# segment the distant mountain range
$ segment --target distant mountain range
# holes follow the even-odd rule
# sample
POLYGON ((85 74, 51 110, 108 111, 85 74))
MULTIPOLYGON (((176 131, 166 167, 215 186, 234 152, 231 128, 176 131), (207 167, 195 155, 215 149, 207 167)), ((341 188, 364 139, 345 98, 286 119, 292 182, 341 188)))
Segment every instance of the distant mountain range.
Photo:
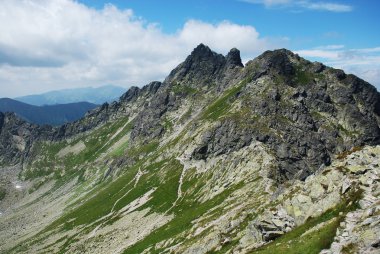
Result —
POLYGON ((13 112, 22 118, 32 123, 40 124, 59 125, 77 120, 85 115, 86 112, 98 106, 92 103, 86 102, 79 102, 73 103, 52 105, 42 106, 36 106, 17 101, 12 99, 6 98, 0 98, 0 112, 13 112))
POLYGON ((116 86, 108 85, 95 88, 91 87, 83 88, 72 89, 68 89, 52 91, 45 93, 41 94, 31 95, 14 98, 15 100, 29 104, 37 106, 63 104, 79 102, 87 102, 100 105, 106 102, 111 102, 118 99, 127 89, 116 86))

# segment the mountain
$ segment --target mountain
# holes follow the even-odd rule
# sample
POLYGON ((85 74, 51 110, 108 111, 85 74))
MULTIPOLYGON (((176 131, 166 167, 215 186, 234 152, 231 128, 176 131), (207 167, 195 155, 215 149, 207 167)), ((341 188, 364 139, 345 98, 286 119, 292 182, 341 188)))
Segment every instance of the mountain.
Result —
POLYGON ((380 95, 373 86, 357 77, 315 62, 310 62, 285 49, 267 51, 245 65, 241 62, 239 50, 233 49, 225 56, 216 53, 202 43, 161 82, 153 82, 141 88, 132 87, 116 101, 94 109, 77 121, 57 127, 33 125, 22 120, 12 113, 0 114, 0 198, 0 248, 6 253, 319 253, 378 253, 380 245, 380 184, 380 95))
POLYGON ((62 104, 74 103, 79 102, 87 102, 100 105, 106 102, 111 102, 118 99, 121 94, 125 92, 125 89, 117 86, 107 85, 108 86, 95 87, 97 88, 90 87, 84 88, 68 89, 53 91, 41 94, 25 96, 14 98, 17 100, 29 104, 37 106, 49 105, 62 104))
POLYGON ((85 115, 86 112, 98 106, 92 103, 84 102, 62 104, 47 106, 35 106, 20 102, 19 101, 7 98, 0 98, 0 112, 14 112, 20 117, 32 123, 41 124, 59 125, 77 120, 85 115))

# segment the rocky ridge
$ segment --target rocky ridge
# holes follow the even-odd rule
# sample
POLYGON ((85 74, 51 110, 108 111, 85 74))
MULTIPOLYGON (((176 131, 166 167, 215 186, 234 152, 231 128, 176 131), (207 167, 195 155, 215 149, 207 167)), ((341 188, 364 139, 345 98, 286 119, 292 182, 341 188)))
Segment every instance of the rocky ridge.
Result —
MULTIPOLYGON (((336 235, 330 248, 320 252, 323 253, 346 253, 345 249, 355 253, 378 253, 380 219, 379 215, 380 209, 380 186, 379 182, 380 170, 380 146, 375 147, 366 147, 356 152, 341 157, 333 161, 332 165, 314 175, 309 176, 304 182, 296 182, 270 202, 279 203, 270 211, 266 211, 255 220, 251 222, 251 226, 247 228, 246 236, 239 241, 245 246, 259 245, 280 237, 298 226, 302 225, 306 222, 336 208, 337 204, 341 203, 341 207, 336 211, 338 216, 330 218, 317 224, 306 231, 300 236, 301 239, 338 221, 336 235)), ((277 244, 285 250, 289 247, 285 241, 277 244)))
MULTIPOLYGON (((26 144, 25 148, 27 152, 34 139, 51 140, 60 140, 74 136, 121 117, 133 117, 133 125, 130 138, 137 144, 162 137, 166 130, 163 124, 167 115, 178 110, 184 101, 192 101, 191 110, 196 111, 210 103, 210 99, 202 98, 199 93, 206 92, 208 98, 221 95, 223 91, 232 87, 240 81, 240 85, 226 99, 233 104, 239 104, 237 109, 227 109, 222 113, 227 117, 218 117, 216 125, 210 130, 203 134, 202 143, 193 153, 194 158, 201 159, 240 149, 255 140, 263 142, 274 150, 280 161, 280 172, 273 172, 273 176, 279 180, 297 178, 303 179, 324 165, 329 165, 331 155, 358 146, 366 144, 374 145, 380 142, 379 116, 380 112, 379 94, 374 87, 352 75, 346 75, 341 71, 328 68, 319 63, 311 63, 286 50, 266 52, 243 67, 238 49, 232 49, 226 57, 212 52, 207 46, 200 44, 185 61, 172 71, 163 84, 155 81, 141 89, 133 87, 122 96, 119 102, 104 105, 86 115, 85 119, 57 128, 29 126, 28 132, 35 133, 30 138, 12 134, 14 138, 22 140, 26 144), (246 124, 240 123, 244 116, 246 124), (241 115, 234 118, 237 112, 241 115)), ((12 148, 13 154, 20 152, 12 148)), ((7 150, 3 149, 6 156, 7 150)))
MULTIPOLYGON (((316 254, 324 248, 325 253, 343 251, 348 246, 354 246, 360 251, 376 251, 378 211, 378 170, 380 134, 380 95, 373 86, 355 76, 327 67, 320 63, 311 63, 285 49, 266 52, 243 66, 238 49, 233 49, 225 56, 213 52, 202 43, 162 82, 153 82, 142 88, 133 87, 120 97, 120 101, 104 105, 92 111, 79 121, 56 128, 28 124, 11 115, 0 115, 1 156, 3 164, 21 164, 20 183, 25 189, 12 206, 0 206, 1 249, 11 253, 35 252, 101 253, 107 250, 117 253, 205 253, 209 252, 230 253, 270 253, 302 249, 305 241, 316 254), (367 238, 353 237, 368 229, 367 238), (362 224, 368 217, 370 224, 362 224)), ((7 193, 3 203, 13 203, 7 193)))

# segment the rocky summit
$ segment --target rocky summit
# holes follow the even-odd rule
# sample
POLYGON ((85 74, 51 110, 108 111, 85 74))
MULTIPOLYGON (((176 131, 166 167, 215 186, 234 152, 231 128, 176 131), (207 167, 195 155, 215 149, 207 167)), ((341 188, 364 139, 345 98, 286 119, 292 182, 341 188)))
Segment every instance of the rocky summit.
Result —
POLYGON ((0 114, 0 253, 280 253, 380 253, 380 95, 373 86, 357 77, 315 62, 310 62, 285 49, 268 51, 243 65, 239 50, 234 48, 226 56, 213 52, 207 45, 199 44, 186 59, 173 70, 163 82, 153 82, 141 88, 132 87, 115 102, 103 105, 89 112, 80 120, 57 127, 35 125, 25 122, 12 113, 0 114))

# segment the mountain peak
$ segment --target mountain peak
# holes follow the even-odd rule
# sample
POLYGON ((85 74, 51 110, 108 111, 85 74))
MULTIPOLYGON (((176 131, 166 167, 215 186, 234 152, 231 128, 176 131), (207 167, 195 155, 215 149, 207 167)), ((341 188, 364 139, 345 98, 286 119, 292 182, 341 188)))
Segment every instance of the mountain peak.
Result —
POLYGON ((206 50, 211 52, 211 49, 206 45, 202 43, 201 43, 195 48, 194 48, 193 52, 199 51, 206 50))
POLYGON ((230 73, 229 69, 233 69, 236 67, 244 67, 242 63, 239 50, 235 48, 231 49, 227 56, 224 56, 213 51, 207 46, 201 43, 194 49, 184 62, 177 66, 170 74, 165 81, 165 83, 175 82, 176 83, 182 83, 184 82, 191 86, 197 84, 203 85, 206 80, 208 84, 221 79, 226 76, 226 72, 230 73))
POLYGON ((376 211, 379 202, 377 197, 380 153, 380 148, 366 145, 380 145, 380 94, 369 84, 351 75, 346 75, 341 71, 310 62, 287 50, 268 51, 241 68, 240 52, 234 48, 225 56, 213 52, 202 43, 170 75, 164 83, 153 82, 142 88, 132 87, 116 102, 99 107, 78 121, 57 127, 31 125, 13 115, 0 113, 0 214, 0 226, 0 235, 0 249, 11 253, 33 253, 43 250, 56 253, 93 253, 99 251, 133 253, 161 252, 206 254, 215 250, 242 254, 255 252, 258 246, 267 253, 296 252, 304 246, 313 244, 316 253, 326 248, 326 241, 333 242, 330 254, 351 242, 359 253, 367 253, 380 243, 379 215, 370 211, 376 211), (362 241, 359 234, 364 230, 374 236, 362 241), (293 244, 282 244, 281 236, 292 238, 293 244), (348 237, 342 236, 347 230, 354 233, 348 237), (329 219, 338 223, 326 223, 326 213, 329 219), (318 238, 322 233, 329 236, 318 238), (375 221, 369 225, 364 221, 375 221))
POLYGON ((200 61, 204 60, 211 59, 217 55, 215 52, 214 52, 207 46, 202 43, 195 48, 194 49, 188 58, 189 60, 200 61))
POLYGON ((206 80, 211 80, 215 79, 222 70, 225 65, 226 61, 225 57, 212 51, 209 47, 201 43, 194 49, 184 62, 180 64, 173 70, 165 81, 166 83, 174 82, 181 83, 183 82, 191 84, 202 84, 206 80))
POLYGON ((263 53, 259 56, 258 55, 258 59, 264 59, 275 64, 276 63, 286 61, 290 61, 288 60, 293 59, 300 60, 300 57, 296 54, 289 50, 284 48, 280 49, 270 50, 268 50, 263 53))
POLYGON ((293 53, 292 51, 285 49, 277 49, 275 50, 270 50, 266 51, 256 58, 257 59, 251 60, 257 63, 261 66, 262 70, 267 70, 271 69, 276 71, 278 73, 286 76, 295 74, 294 61, 300 61, 301 59, 298 55, 293 53))
POLYGON ((242 61, 240 55, 240 51, 236 48, 232 48, 229 52, 226 57, 227 63, 227 65, 237 66, 244 67, 244 64, 243 66, 242 61))

